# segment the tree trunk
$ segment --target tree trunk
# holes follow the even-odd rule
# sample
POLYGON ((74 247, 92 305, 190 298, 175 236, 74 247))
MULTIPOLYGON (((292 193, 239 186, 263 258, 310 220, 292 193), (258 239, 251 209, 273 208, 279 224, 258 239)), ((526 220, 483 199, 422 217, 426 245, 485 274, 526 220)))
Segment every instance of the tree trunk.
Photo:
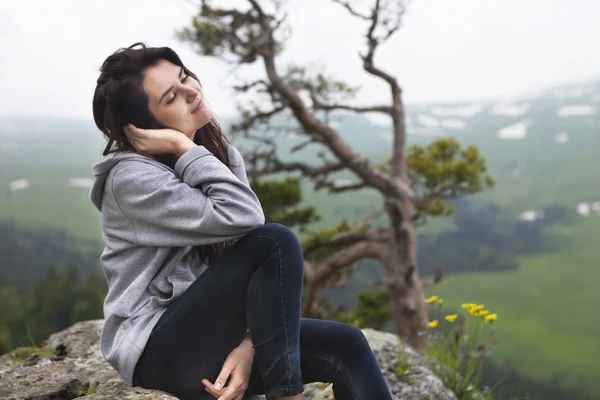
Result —
POLYGON ((399 336, 418 349, 422 349, 424 344, 423 336, 419 334, 427 329, 428 315, 424 300, 423 287, 417 271, 415 226, 411 217, 414 213, 414 204, 410 198, 402 199, 387 199, 387 208, 392 230, 390 237, 390 249, 385 265, 394 322, 399 336))
POLYGON ((317 292, 318 292, 320 286, 315 278, 307 278, 304 288, 302 302, 301 314, 303 318, 313 318, 315 309, 317 292))

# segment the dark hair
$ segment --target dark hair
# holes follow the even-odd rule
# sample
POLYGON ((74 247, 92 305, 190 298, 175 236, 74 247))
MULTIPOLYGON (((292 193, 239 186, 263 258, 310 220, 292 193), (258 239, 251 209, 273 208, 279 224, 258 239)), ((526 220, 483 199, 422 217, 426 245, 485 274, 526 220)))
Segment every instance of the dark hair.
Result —
MULTIPOLYGON (((111 153, 128 151, 137 152, 127 139, 122 129, 126 124, 132 124, 141 129, 158 129, 165 128, 151 112, 148 106, 148 96, 143 87, 144 74, 148 68, 154 66, 164 59, 183 68, 187 75, 199 81, 197 77, 184 66, 180 58, 170 47, 148 47, 145 43, 138 42, 126 48, 121 48, 108 57, 102 64, 93 99, 93 115, 96 126, 102 131, 108 142, 102 154, 105 156, 111 153)), ((197 130, 194 136, 194 142, 205 147, 230 169, 228 141, 214 117, 208 124, 197 130)), ((200 257, 207 262, 214 259, 219 252, 215 245, 199 246, 200 257)), ((176 161, 174 156, 164 154, 156 156, 157 160, 173 169, 176 161)))

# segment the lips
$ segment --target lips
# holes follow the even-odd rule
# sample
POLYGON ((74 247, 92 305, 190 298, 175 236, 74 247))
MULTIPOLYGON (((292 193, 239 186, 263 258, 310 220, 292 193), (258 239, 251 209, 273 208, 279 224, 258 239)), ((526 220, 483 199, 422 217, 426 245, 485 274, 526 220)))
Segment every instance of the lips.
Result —
POLYGON ((192 111, 192 114, 196 113, 198 111, 203 108, 204 102, 204 101, 202 98, 194 108, 192 111))

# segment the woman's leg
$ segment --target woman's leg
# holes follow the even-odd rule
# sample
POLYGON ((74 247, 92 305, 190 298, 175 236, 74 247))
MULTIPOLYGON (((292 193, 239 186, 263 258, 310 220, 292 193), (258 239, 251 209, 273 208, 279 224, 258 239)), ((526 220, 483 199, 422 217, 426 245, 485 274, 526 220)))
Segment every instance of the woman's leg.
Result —
MULTIPOLYGON (((379 366, 363 333, 351 325, 326 320, 304 319, 300 320, 300 348, 302 377, 303 383, 322 382, 333 383, 333 389, 336 400, 391 400, 392 398, 379 366)), ((262 382, 258 370, 254 367, 247 394, 262 394, 262 382)))
POLYGON ((163 315, 154 329, 135 371, 134 385, 167 391, 182 399, 211 398, 201 381, 204 377, 214 383, 228 354, 239 345, 245 332, 249 327, 255 350, 255 365, 261 376, 262 383, 269 400, 302 392, 299 350, 299 328, 303 272, 303 258, 298 238, 285 226, 277 224, 266 224, 243 237, 223 253, 220 258, 207 269, 163 315))

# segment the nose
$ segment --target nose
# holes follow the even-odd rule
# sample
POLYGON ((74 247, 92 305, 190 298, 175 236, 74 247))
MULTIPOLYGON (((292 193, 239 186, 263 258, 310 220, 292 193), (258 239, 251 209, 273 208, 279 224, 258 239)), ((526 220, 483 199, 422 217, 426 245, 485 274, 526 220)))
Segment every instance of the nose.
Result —
POLYGON ((181 89, 183 94, 185 95, 187 101, 189 102, 193 102, 196 98, 198 96, 199 92, 198 90, 190 86, 186 85, 182 85, 181 89))

